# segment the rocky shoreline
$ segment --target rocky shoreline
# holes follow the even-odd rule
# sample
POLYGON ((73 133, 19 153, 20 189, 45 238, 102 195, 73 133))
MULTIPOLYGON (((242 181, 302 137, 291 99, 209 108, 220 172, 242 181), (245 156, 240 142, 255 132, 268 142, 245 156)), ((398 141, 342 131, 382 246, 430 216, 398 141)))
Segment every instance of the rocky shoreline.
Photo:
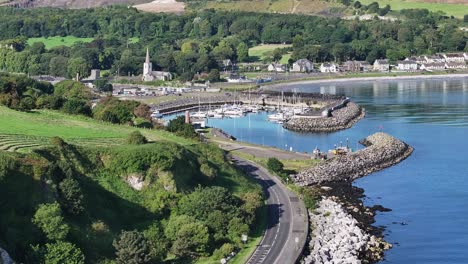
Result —
POLYGON ((385 133, 379 132, 364 139, 360 142, 367 147, 351 154, 339 156, 323 162, 311 168, 298 173, 292 177, 295 183, 301 186, 314 185, 329 182, 342 182, 340 181, 350 182, 356 179, 367 175, 373 172, 378 171, 398 163, 410 156, 414 149, 407 144, 385 133))
MULTIPOLYGON (((304 258, 303 263, 308 264, 334 263, 339 264, 351 264, 374 263, 383 258, 384 252, 392 246, 378 236, 368 233, 359 221, 356 220, 341 203, 340 199, 335 196, 327 197, 323 196, 314 212, 309 212, 312 233, 311 234, 312 238, 309 243, 309 247, 310 253, 304 258)), ((354 213, 359 210, 354 207, 354 213)), ((368 208, 366 212, 372 214, 368 208)))
POLYGON ((293 118, 287 122, 283 124, 283 127, 290 130, 300 132, 332 132, 349 128, 353 126, 357 122, 365 116, 365 110, 354 102, 349 102, 343 107, 338 109, 331 112, 332 117, 319 117, 315 118, 305 117, 299 117, 293 118))

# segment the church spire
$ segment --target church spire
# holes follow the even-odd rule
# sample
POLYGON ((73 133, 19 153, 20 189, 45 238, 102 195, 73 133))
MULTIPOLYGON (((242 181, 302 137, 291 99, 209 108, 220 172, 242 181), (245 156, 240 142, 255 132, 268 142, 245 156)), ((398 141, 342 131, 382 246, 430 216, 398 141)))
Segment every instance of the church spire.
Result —
POLYGON ((150 63, 149 49, 147 46, 146 59, 145 63, 150 63))

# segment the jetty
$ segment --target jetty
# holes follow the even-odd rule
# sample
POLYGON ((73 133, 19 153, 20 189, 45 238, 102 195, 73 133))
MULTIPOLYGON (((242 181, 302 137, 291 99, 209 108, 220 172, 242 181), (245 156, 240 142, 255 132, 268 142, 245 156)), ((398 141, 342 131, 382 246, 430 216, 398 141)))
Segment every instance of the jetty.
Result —
POLYGON ((295 183, 302 186, 315 185, 330 182, 338 182, 343 181, 350 182, 356 179, 367 175, 373 172, 378 171, 398 163, 410 156, 414 149, 404 142, 392 136, 382 132, 378 132, 360 141, 366 148, 347 155, 339 155, 332 159, 327 160, 313 167, 300 172, 292 177, 295 183))

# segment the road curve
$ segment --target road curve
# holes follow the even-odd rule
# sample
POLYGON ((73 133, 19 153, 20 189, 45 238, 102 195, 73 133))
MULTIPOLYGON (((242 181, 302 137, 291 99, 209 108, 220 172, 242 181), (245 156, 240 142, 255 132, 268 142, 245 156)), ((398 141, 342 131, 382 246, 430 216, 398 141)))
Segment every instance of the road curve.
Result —
POLYGON ((247 262, 247 264, 281 264, 296 263, 304 247, 306 241, 308 229, 308 216, 303 202, 293 193, 284 186, 279 179, 272 175, 264 168, 256 164, 234 156, 233 160, 238 167, 251 175, 258 180, 262 187, 266 196, 266 201, 268 209, 268 220, 266 229, 263 238, 247 262))

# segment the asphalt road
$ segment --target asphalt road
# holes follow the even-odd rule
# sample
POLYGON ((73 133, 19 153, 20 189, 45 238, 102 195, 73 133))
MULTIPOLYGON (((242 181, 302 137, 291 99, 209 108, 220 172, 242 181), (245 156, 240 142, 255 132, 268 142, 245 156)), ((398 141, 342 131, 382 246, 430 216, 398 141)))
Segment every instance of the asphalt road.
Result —
POLYGON ((295 263, 301 253, 306 241, 308 226, 307 212, 303 203, 295 194, 291 192, 274 176, 268 173, 268 171, 256 164, 236 157, 233 158, 237 166, 257 179, 262 186, 266 197, 266 201, 268 209, 268 223, 263 238, 246 264, 282 264, 295 263))

